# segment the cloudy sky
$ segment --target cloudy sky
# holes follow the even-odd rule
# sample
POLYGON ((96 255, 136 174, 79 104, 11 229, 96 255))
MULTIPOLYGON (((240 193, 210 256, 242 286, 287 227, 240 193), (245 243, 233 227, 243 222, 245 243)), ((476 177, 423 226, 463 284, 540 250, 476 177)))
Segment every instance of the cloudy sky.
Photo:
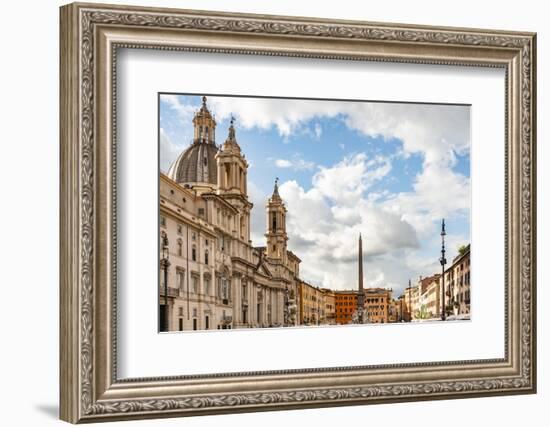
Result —
MULTIPOLYGON (((302 259, 301 276, 312 284, 338 289, 348 289, 357 287, 357 241, 359 233, 363 234, 365 286, 391 287, 398 296, 409 280, 439 272, 440 224, 444 216, 447 226, 448 260, 455 256, 458 246, 470 241, 470 110, 468 106, 406 104, 393 103, 251 98, 208 96, 208 105, 217 120, 216 141, 219 145, 225 140, 231 114, 236 118, 237 139, 249 163, 248 180, 249 197, 254 205, 252 213, 252 241, 255 246, 264 245, 265 201, 272 192, 275 176, 280 178, 280 193, 288 209, 287 228, 290 248, 302 259)), ((201 104, 201 96, 161 95, 160 110, 160 169, 166 172, 173 161, 192 141, 192 117, 201 104)))

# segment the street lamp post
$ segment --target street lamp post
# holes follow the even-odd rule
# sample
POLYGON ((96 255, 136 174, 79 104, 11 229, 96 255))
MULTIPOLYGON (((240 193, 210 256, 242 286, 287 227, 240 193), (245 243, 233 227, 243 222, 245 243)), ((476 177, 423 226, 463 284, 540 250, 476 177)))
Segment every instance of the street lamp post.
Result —
POLYGON ((412 298, 411 293, 412 289, 411 284, 411 280, 409 279, 408 287, 409 299, 408 309, 409 315, 409 322, 413 321, 412 320, 412 298))
POLYGON ((446 236, 445 227, 445 221, 446 220, 442 219, 441 232, 441 255, 440 262, 442 269, 442 278, 441 301, 441 321, 445 321, 446 317, 445 310, 445 266, 446 262, 445 253, 445 234, 446 236))
POLYGON ((168 238, 166 232, 163 231, 161 236, 162 238, 162 253, 161 266, 164 271, 164 320, 163 331, 169 331, 168 301, 168 269, 170 265, 169 258, 169 243, 168 238))
POLYGON ((290 306, 289 297, 289 291, 287 286, 285 286, 284 295, 284 317, 283 322, 284 320, 284 326, 289 326, 290 320, 289 322, 290 313, 289 304, 290 306))

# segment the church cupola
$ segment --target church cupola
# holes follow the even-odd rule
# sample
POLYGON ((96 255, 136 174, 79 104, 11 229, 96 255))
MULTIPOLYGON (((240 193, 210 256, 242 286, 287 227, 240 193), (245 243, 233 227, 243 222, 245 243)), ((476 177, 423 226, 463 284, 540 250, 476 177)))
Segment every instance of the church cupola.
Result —
POLYGON ((288 236, 286 232, 286 208, 278 190, 278 177, 275 181, 273 193, 267 202, 266 207, 267 230, 265 235, 267 246, 267 257, 284 261, 286 258, 288 236))
POLYGON ((194 143, 202 143, 215 144, 215 134, 216 122, 212 115, 208 109, 206 102, 207 100, 206 96, 202 96, 202 105, 198 112, 195 115, 193 119, 194 131, 194 143))
POLYGON ((217 176, 217 167, 215 157, 218 151, 215 141, 215 132, 216 122, 208 109, 205 96, 202 96, 202 107, 197 111, 193 119, 194 132, 193 143, 186 148, 178 157, 171 166, 168 172, 168 176, 179 184, 202 185, 206 184, 209 188, 218 185, 217 176))

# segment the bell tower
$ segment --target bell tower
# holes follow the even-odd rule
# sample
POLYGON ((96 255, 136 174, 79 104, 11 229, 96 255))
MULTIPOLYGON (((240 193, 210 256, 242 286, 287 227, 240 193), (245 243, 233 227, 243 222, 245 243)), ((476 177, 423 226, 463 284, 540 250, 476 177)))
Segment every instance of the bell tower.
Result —
POLYGON ((278 260, 285 261, 287 254, 287 245, 288 237, 286 231, 286 209, 278 191, 278 178, 275 179, 274 190, 266 205, 267 227, 267 231, 265 235, 267 246, 267 257, 278 260))
POLYGON ((223 198, 238 209, 239 213, 236 218, 235 232, 237 237, 245 242, 250 242, 250 212, 253 205, 248 201, 247 192, 247 174, 248 164, 236 138, 235 125, 235 119, 232 115, 227 138, 215 156, 217 168, 217 181, 218 185, 217 194, 223 198))
POLYGON ((221 147, 220 151, 216 154, 218 186, 221 193, 230 194, 241 195, 246 198, 247 196, 247 172, 248 164, 237 142, 234 125, 235 119, 231 116, 230 126, 228 132, 228 137, 221 147))
POLYGON ((202 105, 199 111, 195 115, 193 119, 194 131, 194 137, 193 139, 194 143, 202 143, 215 144, 215 134, 216 122, 207 107, 206 102, 207 98, 204 95, 202 98, 202 105))

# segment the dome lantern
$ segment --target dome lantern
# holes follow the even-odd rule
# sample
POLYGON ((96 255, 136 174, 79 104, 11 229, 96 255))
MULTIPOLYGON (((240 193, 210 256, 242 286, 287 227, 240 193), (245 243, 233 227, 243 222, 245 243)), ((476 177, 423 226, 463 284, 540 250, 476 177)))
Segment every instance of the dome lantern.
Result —
POLYGON ((216 122, 208 108, 206 103, 207 99, 205 95, 204 97, 203 95, 201 108, 197 111, 193 119, 194 131, 194 143, 198 144, 199 143, 215 144, 215 132, 216 122))

